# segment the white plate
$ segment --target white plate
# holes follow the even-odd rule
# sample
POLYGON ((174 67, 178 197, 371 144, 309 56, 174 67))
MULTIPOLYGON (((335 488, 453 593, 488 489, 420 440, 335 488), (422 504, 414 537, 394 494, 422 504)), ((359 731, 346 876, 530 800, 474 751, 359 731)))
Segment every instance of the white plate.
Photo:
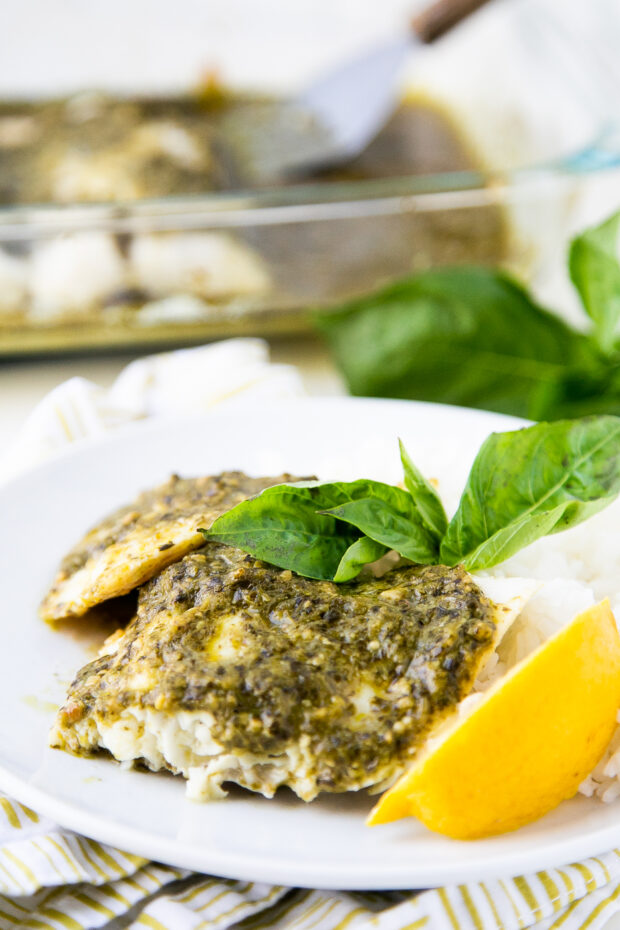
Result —
POLYGON ((111 761, 79 759, 47 748, 47 733, 54 713, 48 704, 59 704, 76 669, 92 657, 85 640, 52 631, 37 618, 36 608, 61 556, 91 524, 139 490, 163 480, 172 470, 192 476, 236 467, 258 475, 286 470, 329 478, 373 477, 400 481, 396 437, 400 435, 422 469, 449 482, 465 474, 478 446, 490 430, 512 428, 516 421, 490 414, 405 402, 323 398, 249 410, 234 409, 175 423, 142 424, 103 442, 83 446, 0 488, 0 589, 2 593, 0 668, 0 788, 61 823, 97 839, 161 861, 229 877, 315 887, 359 889, 411 888, 523 872, 569 861, 612 847, 620 841, 620 807, 579 798, 564 804, 542 820, 512 834, 479 842, 460 843, 432 834, 412 819, 369 830, 363 823, 372 801, 364 794, 325 797, 307 805, 285 791, 270 801, 240 791, 225 801, 201 805, 186 801, 182 779, 124 770, 111 761))

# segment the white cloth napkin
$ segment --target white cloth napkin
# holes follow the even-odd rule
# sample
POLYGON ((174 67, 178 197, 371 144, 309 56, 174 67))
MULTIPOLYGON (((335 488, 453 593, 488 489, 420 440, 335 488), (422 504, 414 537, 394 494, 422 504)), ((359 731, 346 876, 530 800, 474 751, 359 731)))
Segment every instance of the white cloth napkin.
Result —
POLYGON ((210 345, 153 355, 130 363, 107 390, 84 378, 74 377, 55 388, 35 407, 23 425, 14 444, 0 461, 0 481, 5 479, 40 461, 72 443, 101 436, 128 422, 149 417, 180 415, 208 410, 217 405, 235 405, 243 402, 291 397, 305 393, 301 377, 293 366, 270 363, 268 345, 261 339, 239 338, 210 345))

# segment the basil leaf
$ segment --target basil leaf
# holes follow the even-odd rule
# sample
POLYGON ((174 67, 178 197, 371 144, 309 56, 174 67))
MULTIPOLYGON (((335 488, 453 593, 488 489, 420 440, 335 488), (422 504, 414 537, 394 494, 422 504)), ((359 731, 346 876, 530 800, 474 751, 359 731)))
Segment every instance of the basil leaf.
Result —
POLYGON ((356 527, 372 539, 396 551, 401 555, 419 564, 435 564, 438 560, 438 542, 423 525, 415 520, 413 507, 399 508, 397 503, 391 503, 373 496, 363 499, 351 501, 323 512, 356 527))
POLYGON ((472 467, 457 512, 449 524, 439 552, 442 562, 451 566, 462 561, 468 570, 488 568, 506 559, 541 536, 566 529, 586 519, 609 504, 620 492, 620 417, 601 416, 553 423, 543 423, 521 430, 490 435, 480 449, 472 467))
POLYGON ((607 353, 613 351, 618 322, 620 318, 620 263, 618 259, 618 235, 620 227, 620 211, 598 226, 589 229, 572 241, 569 252, 569 270, 571 279, 579 294, 586 311, 594 322, 594 334, 601 349, 607 353))
MULTIPOLYGON (((581 398, 580 385, 584 383, 587 398, 594 397, 592 409, 596 410, 596 396, 604 388, 604 370, 598 350, 591 340, 536 304, 524 290, 503 273, 483 268, 462 267, 431 270, 405 279, 363 299, 355 300, 336 310, 314 316, 353 395, 409 398, 488 409, 533 419, 555 418, 561 402, 563 415, 570 415, 570 406, 581 398)), ((616 394, 614 409, 620 411, 620 395, 616 394)))
POLYGON ((466 556, 455 555, 450 550, 450 541, 446 540, 442 547, 442 561, 452 565, 462 562, 467 570, 474 571, 492 567, 504 561, 539 538, 549 534, 561 516, 564 508, 560 506, 551 510, 526 515, 513 521, 483 541, 466 556))
POLYGON ((333 578, 334 582, 345 582, 354 578, 366 564, 372 563, 387 553, 389 548, 363 535, 349 547, 344 554, 333 578))
MULTIPOLYGON (((231 545, 279 567, 293 570, 302 576, 329 581, 334 577, 347 550, 358 539, 359 533, 350 531, 332 517, 317 514, 316 495, 313 488, 308 489, 279 485, 267 489, 254 498, 240 503, 214 521, 210 529, 200 531, 206 538, 231 545)), ((336 499, 325 493, 320 502, 336 499)))
MULTIPOLYGON (((567 369, 563 378, 551 388, 545 404, 546 409, 551 412, 553 419, 577 418, 597 414, 620 414, 620 359, 616 357, 601 358, 588 368, 579 368, 567 369)), ((549 418, 547 414, 540 419, 549 418)))
POLYGON ((405 485, 415 504, 425 526, 440 539, 445 533, 448 523, 445 511, 439 496, 428 480, 424 477, 414 464, 400 439, 399 440, 400 457, 403 467, 405 485))

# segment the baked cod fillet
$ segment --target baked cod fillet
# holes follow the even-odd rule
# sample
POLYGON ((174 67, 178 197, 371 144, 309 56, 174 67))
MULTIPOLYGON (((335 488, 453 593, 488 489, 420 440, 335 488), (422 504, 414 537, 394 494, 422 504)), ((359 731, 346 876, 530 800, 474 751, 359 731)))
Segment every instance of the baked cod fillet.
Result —
POLYGON ((236 470, 214 476, 184 479, 173 474, 166 483, 142 493, 131 503, 116 511, 88 532, 63 560, 52 586, 39 608, 41 617, 49 622, 83 615, 92 607, 106 600, 126 594, 190 551, 199 548, 205 540, 197 531, 198 526, 208 527, 222 514, 240 502, 259 493, 265 488, 295 479, 286 473, 277 477, 252 478, 236 470))
POLYGON ((105 750, 121 762, 139 762, 152 770, 167 769, 188 778, 188 796, 199 801, 224 795, 223 783, 232 782, 270 797, 280 785, 288 785, 305 801, 320 793, 384 787, 400 773, 429 732, 470 690, 481 665, 495 646, 500 630, 522 604, 518 597, 510 607, 493 604, 463 569, 437 566, 399 568, 377 578, 338 585, 303 578, 268 565, 236 549, 211 542, 161 572, 140 590, 137 613, 127 628, 109 639, 105 654, 79 671, 51 734, 51 745, 80 755, 105 750))

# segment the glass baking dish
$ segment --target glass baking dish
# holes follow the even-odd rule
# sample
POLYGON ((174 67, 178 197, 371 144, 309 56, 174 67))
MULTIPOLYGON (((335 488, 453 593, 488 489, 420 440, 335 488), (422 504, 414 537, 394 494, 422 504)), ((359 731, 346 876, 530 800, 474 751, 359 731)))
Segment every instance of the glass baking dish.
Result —
MULTIPOLYGON (((611 94, 600 48, 601 34, 612 49, 620 24, 613 3, 600 0, 587 22, 573 22, 559 49, 552 4, 541 0, 493 4, 447 39, 437 53, 415 56, 403 89, 445 114, 472 154, 473 170, 441 171, 368 180, 329 181, 269 190, 224 191, 99 203, 26 204, 0 207, 0 354, 11 355, 186 343, 235 334, 289 334, 309 331, 311 309, 327 308, 415 270, 442 264, 476 263, 501 265, 536 286, 542 296, 562 278, 562 257, 569 232, 613 209, 620 201, 620 154, 611 94), (567 65, 572 52, 586 40, 586 52, 598 62, 586 76, 567 65)), ((134 59, 124 73, 105 73, 105 60, 80 61, 45 84, 47 95, 63 95, 81 85, 103 87, 117 94, 175 93, 190 86, 189 76, 198 74, 201 61, 216 62, 226 86, 288 95, 326 65, 319 57, 290 53, 325 12, 326 4, 287 13, 282 4, 268 4, 259 23, 247 2, 209 4, 211 52, 192 55, 187 22, 183 28, 184 72, 170 62, 155 75, 134 59), (261 57, 239 56, 240 43, 259 28, 261 57), (265 51, 269 38, 289 50, 273 74, 274 56, 265 51)), ((41 53, 28 31, 24 10, 54 19, 54 28, 62 28, 63 4, 29 2, 11 10, 14 44, 23 36, 22 58, 0 54, 0 98, 36 97, 36 82, 22 60, 41 53)), ((365 17, 344 2, 330 4, 331 16, 359 27, 358 47, 377 41, 377 13, 363 5, 365 17)), ((382 9, 382 30, 401 28, 405 5, 395 0, 382 9)), ((152 9, 150 31, 170 29, 157 3, 152 9)), ((354 50, 350 41, 330 52, 333 61, 354 50)), ((189 12, 200 20, 196 5, 184 0, 189 12)))

